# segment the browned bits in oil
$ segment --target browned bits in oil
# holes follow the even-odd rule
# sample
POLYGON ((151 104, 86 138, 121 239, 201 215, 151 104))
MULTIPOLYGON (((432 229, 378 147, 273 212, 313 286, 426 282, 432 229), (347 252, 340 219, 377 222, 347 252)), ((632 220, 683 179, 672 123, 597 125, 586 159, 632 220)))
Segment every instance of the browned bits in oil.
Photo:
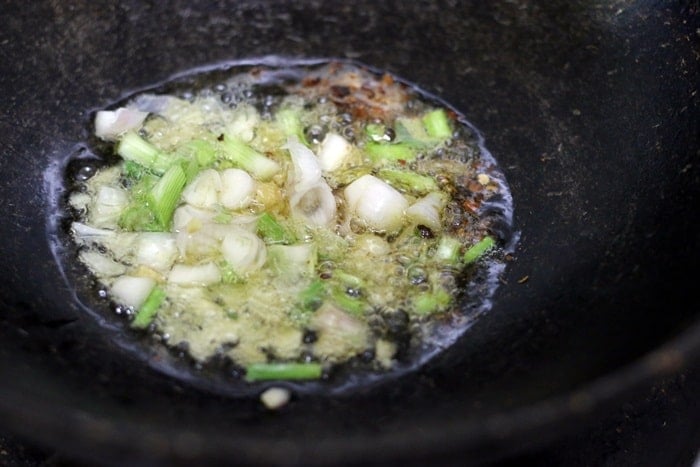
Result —
POLYGON ((331 85, 330 89, 334 97, 339 98, 344 98, 350 95, 351 91, 349 87, 345 86, 337 85, 331 85))
POLYGON ((302 79, 302 86, 306 87, 310 87, 318 85, 321 81, 321 77, 306 77, 302 79))

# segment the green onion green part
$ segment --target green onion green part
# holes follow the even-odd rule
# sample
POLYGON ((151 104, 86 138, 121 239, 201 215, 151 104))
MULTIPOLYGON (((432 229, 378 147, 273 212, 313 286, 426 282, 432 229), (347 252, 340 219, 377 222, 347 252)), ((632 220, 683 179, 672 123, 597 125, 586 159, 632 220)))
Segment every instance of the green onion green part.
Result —
POLYGON ((365 150, 367 154, 373 162, 409 162, 414 160, 417 156, 417 154, 411 146, 402 143, 394 144, 384 144, 369 142, 365 146, 365 150))
POLYGON ((141 179, 147 172, 144 166, 137 163, 133 161, 125 160, 123 168, 123 175, 128 179, 132 181, 137 181, 141 179))
POLYGON ((422 315, 428 315, 445 309, 450 305, 452 298, 448 292, 442 288, 438 288, 437 290, 418 295, 413 302, 413 309, 415 313, 422 315))
POLYGON ((465 253, 463 257, 464 263, 468 265, 477 261, 478 259, 495 246, 495 240, 490 236, 486 236, 478 242, 469 248, 465 253))
POLYGON ((294 243, 295 239, 293 235, 289 232, 269 213, 265 212, 258 218, 257 227, 257 231, 264 240, 266 244, 289 244, 294 243))
POLYGON ((155 317, 161 305, 166 297, 166 292, 159 287, 155 287, 150 293, 145 302, 141 305, 130 325, 134 328, 143 329, 149 326, 155 317))
POLYGON ((319 308, 322 304, 327 292, 326 283, 320 279, 315 279, 310 285, 300 292, 298 297, 301 308, 307 311, 313 311, 319 308))
POLYGON ((383 124, 371 123, 366 125, 365 132, 371 141, 379 142, 388 140, 386 132, 386 128, 383 124))
POLYGON ((341 309, 351 314, 351 315, 360 316, 364 315, 367 309, 367 304, 361 298, 348 295, 345 288, 334 288, 331 293, 331 299, 333 303, 341 309))
POLYGON ((281 167, 274 161, 268 158, 237 138, 225 135, 222 146, 225 151, 225 157, 250 173, 255 177, 264 181, 268 180, 280 171, 281 167))
POLYGON ((132 132, 124 134, 117 147, 117 153, 126 160, 134 162, 147 168, 159 174, 165 172, 173 162, 173 159, 164 154, 157 148, 137 134, 132 132))
POLYGON ((426 149, 435 145, 435 141, 427 134, 422 120, 418 117, 398 117, 395 123, 395 143, 400 143, 416 149, 426 149))
POLYGON ((246 380, 250 382, 259 381, 282 380, 306 380, 319 379, 322 375, 322 366, 317 363, 260 363, 249 365, 246 369, 246 380))
POLYGON ((425 115, 422 120, 427 133, 430 137, 442 140, 449 139, 452 135, 452 131, 447 114, 444 109, 438 109, 430 112, 425 115))
POLYGON ((192 155, 197 164, 201 167, 208 167, 216 160, 216 151, 214 145, 208 141, 204 140, 193 140, 185 145, 185 149, 191 152, 192 155))
POLYGON ((152 210, 156 218, 164 230, 168 229, 174 211, 178 203, 187 180, 185 173, 179 165, 174 165, 168 170, 152 189, 149 196, 152 210))
POLYGON ((439 187, 436 181, 430 176, 418 174, 413 172, 391 169, 383 169, 378 172, 378 176, 396 188, 422 195, 434 191, 438 191, 439 187))
POLYGON ((279 110, 274 118, 282 131, 287 136, 296 136, 301 143, 308 146, 308 143, 305 136, 303 126, 300 119, 299 110, 290 107, 279 110))

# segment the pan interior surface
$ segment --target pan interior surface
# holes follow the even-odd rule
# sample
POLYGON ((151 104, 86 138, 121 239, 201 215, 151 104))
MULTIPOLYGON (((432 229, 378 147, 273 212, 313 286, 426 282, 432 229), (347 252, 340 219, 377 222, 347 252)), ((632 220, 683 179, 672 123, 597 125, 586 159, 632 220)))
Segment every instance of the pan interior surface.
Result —
POLYGON ((0 111, 2 141, 0 199, 7 216, 0 226, 4 264, 0 286, 0 410, 3 426, 88 459, 236 460, 240 462, 314 463, 469 455, 472 459, 495 458, 521 446, 571 429, 650 376, 680 368, 700 347, 697 297, 691 272, 700 262, 700 238, 694 225, 700 193, 699 144, 697 13, 691 2, 540 2, 532 0, 502 3, 398 2, 238 2, 230 4, 202 2, 100 4, 80 1, 67 7, 53 2, 9 3, 0 20, 0 86, 7 103, 0 111), (99 322, 86 316, 60 274, 47 241, 45 221, 52 193, 42 177, 46 169, 88 137, 86 107, 104 108, 119 97, 199 66, 273 54, 291 57, 347 57, 401 76, 451 103, 481 130, 510 183, 521 241, 493 299, 494 305, 461 339, 417 371, 345 395, 299 395, 280 413, 265 413, 255 396, 227 397, 153 370, 112 339, 99 322))

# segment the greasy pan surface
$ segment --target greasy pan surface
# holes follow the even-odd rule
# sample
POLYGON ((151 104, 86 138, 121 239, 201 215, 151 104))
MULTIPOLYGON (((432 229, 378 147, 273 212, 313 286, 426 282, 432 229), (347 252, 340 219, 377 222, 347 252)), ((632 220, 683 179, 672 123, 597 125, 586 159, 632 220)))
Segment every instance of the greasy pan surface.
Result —
POLYGON ((5 216, 0 225, 0 418, 5 428, 92 460, 232 459, 239 462, 316 463, 396 459, 491 458, 556 435, 600 413, 613 400, 654 375, 678 369, 700 349, 699 302, 690 271, 700 263, 700 240, 696 225, 700 181, 699 156, 697 2, 542 2, 521 0, 493 5, 489 2, 186 2, 108 5, 97 2, 3 2, 0 18, 0 205, 5 216), (78 304, 56 265, 46 235, 51 196, 44 178, 47 168, 58 165, 90 131, 90 110, 108 105, 131 90, 154 84, 193 67, 272 54, 294 57, 348 57, 396 73, 453 103, 480 129, 511 184, 521 240, 488 314, 484 315, 458 343, 414 373, 345 394, 300 394, 281 413, 265 413, 254 396, 234 396, 216 384, 177 380, 151 367, 143 341, 130 335, 115 343, 122 330, 116 319, 106 328, 78 304))

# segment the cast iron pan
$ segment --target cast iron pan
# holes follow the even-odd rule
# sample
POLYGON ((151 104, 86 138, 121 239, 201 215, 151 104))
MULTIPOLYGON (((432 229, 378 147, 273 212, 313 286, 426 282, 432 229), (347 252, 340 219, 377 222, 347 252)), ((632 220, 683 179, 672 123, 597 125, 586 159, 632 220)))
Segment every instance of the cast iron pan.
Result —
POLYGON ((693 271, 700 263, 699 235, 696 226, 699 192, 698 2, 615 1, 611 2, 517 0, 509 2, 281 2, 128 2, 3 2, 0 18, 0 203, 3 215, 0 225, 0 418, 5 429, 85 459, 114 463, 136 461, 147 463, 215 460, 239 463, 340 463, 495 459, 577 427, 653 376, 680 368, 700 351, 699 301, 693 271), (58 195, 44 178, 48 168, 57 169, 88 135, 92 109, 107 106, 125 94, 195 67, 273 54, 288 57, 342 57, 388 70, 444 98, 462 112, 484 133, 487 146, 501 163, 512 188, 519 245, 494 298, 494 306, 456 344, 413 373, 341 394, 299 392, 290 405, 278 413, 264 412, 254 395, 233 395, 216 384, 178 378, 158 370, 144 340, 124 332, 119 323, 83 309, 57 268, 47 234, 50 207, 58 195))

